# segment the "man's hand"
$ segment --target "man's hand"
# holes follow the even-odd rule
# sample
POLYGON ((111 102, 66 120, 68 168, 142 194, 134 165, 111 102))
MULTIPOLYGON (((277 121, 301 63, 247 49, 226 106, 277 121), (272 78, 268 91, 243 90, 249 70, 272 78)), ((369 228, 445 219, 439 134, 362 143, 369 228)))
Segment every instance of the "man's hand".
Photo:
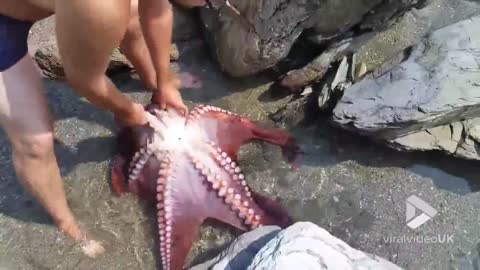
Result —
POLYGON ((142 126, 147 124, 147 119, 146 119, 144 106, 138 103, 133 103, 133 105, 129 109, 125 111, 126 112, 121 114, 119 113, 115 114, 115 119, 121 123, 122 124, 128 126, 142 126))
POLYGON ((164 84, 159 86, 159 88, 154 94, 152 98, 154 102, 160 106, 160 109, 165 109, 168 107, 172 107, 177 110, 182 114, 186 116, 188 113, 188 108, 184 104, 180 93, 178 89, 180 84, 179 80, 173 79, 175 80, 170 80, 164 84))

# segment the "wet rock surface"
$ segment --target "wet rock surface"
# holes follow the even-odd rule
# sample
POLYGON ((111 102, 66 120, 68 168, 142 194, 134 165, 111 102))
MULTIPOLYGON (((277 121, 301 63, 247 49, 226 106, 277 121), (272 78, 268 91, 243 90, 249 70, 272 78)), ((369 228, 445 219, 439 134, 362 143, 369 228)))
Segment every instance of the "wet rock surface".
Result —
POLYGON ((350 128, 363 134, 373 135, 380 138, 390 139, 425 129, 477 116, 480 111, 480 77, 478 65, 480 61, 480 34, 475 27, 480 21, 480 17, 474 17, 435 31, 413 49, 407 60, 379 76, 369 76, 346 89, 342 98, 333 111, 333 121, 341 126, 350 128))

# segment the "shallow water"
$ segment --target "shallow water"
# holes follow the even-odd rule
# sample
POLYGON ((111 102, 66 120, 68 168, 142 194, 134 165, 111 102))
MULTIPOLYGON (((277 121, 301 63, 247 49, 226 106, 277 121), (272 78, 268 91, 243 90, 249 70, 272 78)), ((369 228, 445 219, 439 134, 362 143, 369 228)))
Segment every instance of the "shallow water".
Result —
MULTIPOLYGON (((274 117, 280 125, 293 131, 305 153, 301 169, 297 172, 291 170, 282 158, 278 147, 263 143, 251 143, 241 148, 240 163, 250 184, 256 191, 280 197, 283 204, 297 220, 308 220, 320 225, 356 248, 382 256, 408 269, 471 269, 477 263, 480 244, 480 212, 478 164, 446 157, 438 153, 400 153, 375 144, 364 138, 330 127, 324 117, 308 117, 316 121, 296 121, 303 117, 303 113, 291 106, 285 118, 274 117), (438 210, 439 214, 418 229, 412 230, 405 225, 405 199, 411 195, 417 195, 438 210), (432 244, 391 242, 395 237, 412 236, 438 236, 454 234, 453 243, 432 244)), ((94 108, 74 94, 65 84, 58 82, 47 82, 49 100, 57 121, 55 126, 57 135, 64 144, 56 147, 70 205, 83 225, 105 244, 107 251, 105 255, 95 260, 84 257, 72 242, 58 234, 43 211, 16 182, 10 159, 10 148, 2 132, 0 139, 0 269, 154 269, 157 261, 155 219, 153 209, 130 195, 123 198, 116 197, 110 189, 108 165, 112 156, 114 124, 110 115, 94 108)), ((274 113, 288 101, 291 97, 273 97, 269 90, 270 83, 267 78, 234 80, 222 75, 213 63, 195 47, 184 46, 178 68, 202 77, 203 89, 183 90, 184 97, 190 106, 199 102, 212 104, 249 116, 262 123, 272 125, 269 115, 274 113)), ((189 262, 197 263, 214 255, 234 236, 226 229, 213 224, 202 227, 201 238, 193 247, 189 262)), ((148 95, 142 92, 140 83, 128 75, 114 79, 124 92, 135 99, 148 102, 148 95)))

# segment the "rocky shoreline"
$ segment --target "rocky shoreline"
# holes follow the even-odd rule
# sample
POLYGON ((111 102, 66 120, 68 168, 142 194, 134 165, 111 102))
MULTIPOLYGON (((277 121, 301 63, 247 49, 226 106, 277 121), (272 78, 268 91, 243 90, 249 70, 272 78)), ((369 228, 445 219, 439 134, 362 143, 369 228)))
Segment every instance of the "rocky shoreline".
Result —
MULTIPOLYGON (((193 40, 206 46, 222 71, 229 76, 247 78, 263 72, 276 70, 276 83, 271 87, 276 91, 282 88, 294 94, 311 95, 317 97, 320 110, 331 111, 333 124, 368 137, 402 151, 417 151, 438 150, 457 157, 476 160, 480 159, 476 122, 477 109, 480 103, 477 93, 480 79, 478 75, 478 37, 474 29, 475 22, 480 11, 479 5, 466 0, 402 1, 392 1, 371 0, 351 5, 344 1, 332 1, 322 5, 310 0, 294 1, 276 0, 268 3, 247 1, 218 2, 210 7, 203 7, 198 10, 186 10, 175 6, 174 43, 170 54, 172 61, 177 61, 180 56, 176 43, 188 43, 193 40), (299 42, 307 44, 296 50, 322 51, 313 60, 299 59, 294 45, 299 42), (455 38, 458 44, 447 44, 452 34, 459 31, 465 34, 455 38), (436 74, 450 74, 443 78, 430 78, 436 74), (438 50, 448 50, 453 52, 438 55, 438 50), (433 66, 441 63, 442 67, 437 68, 433 66), (280 64, 284 70, 278 72, 280 64), (465 43, 466 38, 473 39, 465 43)), ((65 79, 53 35, 40 35, 35 33, 53 32, 53 18, 49 18, 33 31, 31 50, 46 78, 65 79)), ((114 50, 107 73, 113 75, 124 72, 133 72, 132 67, 118 49, 114 50)))
MULTIPOLYGON (((369 138, 399 151, 441 151, 447 155, 475 161, 480 159, 480 67, 480 37, 476 25, 480 20, 480 3, 466 0, 398 1, 376 0, 360 1, 353 4, 348 1, 328 1, 321 4, 314 0, 232 1, 188 11, 175 7, 175 27, 171 57, 174 68, 181 70, 185 64, 181 63, 185 45, 204 46, 224 76, 240 81, 271 72, 274 79, 268 86, 272 96, 285 92, 283 99, 266 102, 262 112, 245 109, 245 113, 265 116, 265 111, 271 109, 270 116, 274 119, 279 115, 289 128, 294 127, 305 118, 315 118, 312 113, 321 113, 331 126, 369 138), (306 47, 319 54, 312 57, 298 57, 306 47), (308 100, 314 100, 316 110, 310 111, 303 108, 308 100), (299 41, 303 43, 296 52, 299 41)), ((369 243, 361 238, 361 232, 350 232, 342 225, 334 227, 335 235, 312 223, 299 222, 281 232, 278 228, 263 228, 240 236, 215 257, 191 268, 196 270, 207 269, 238 269, 239 265, 256 269, 267 269, 275 264, 280 269, 290 269, 291 258, 285 255, 294 252, 297 259, 308 255, 312 261, 321 262, 315 269, 332 269, 340 265, 351 267, 376 265, 375 269, 407 269, 412 265, 418 267, 426 261, 416 262, 412 251, 404 248, 401 252, 410 255, 396 267, 398 252, 391 256, 392 249, 376 247, 380 240, 369 243), (227 266, 233 258, 237 258, 238 266, 227 266), (351 244, 338 240, 347 234, 351 244), (293 241, 308 234, 311 239, 293 241), (324 253, 334 254, 335 258, 323 257, 324 253), (267 234, 268 240, 256 242, 267 234)), ((52 34, 54 21, 53 17, 36 25, 30 38, 30 48, 46 79, 60 81, 65 79, 52 34)), ((356 180, 349 181, 351 174, 334 172, 335 177, 342 176, 324 192, 323 206, 337 203, 344 191, 341 182, 345 181, 354 186, 356 180)), ((135 76, 135 72, 120 51, 116 50, 112 56, 108 74, 117 78, 135 76)), ((373 207, 380 198, 389 197, 388 205, 399 197, 384 194, 391 188, 380 186, 375 195, 368 192, 368 205, 373 207)), ((322 186, 323 175, 315 167, 311 183, 304 185, 322 186)), ((210 100, 202 94, 187 93, 194 100, 210 100)), ((345 218, 363 222, 359 211, 345 218)), ((407 189, 413 192, 420 184, 399 173, 413 183, 407 189)), ((475 203, 470 203, 467 212, 476 217, 475 203)), ((369 224, 374 228, 395 227, 391 224, 369 224)), ((238 100, 226 102, 240 111, 238 100)), ((290 200, 308 200, 295 193, 290 200)), ((391 187, 398 177, 387 175, 391 187)), ((424 187, 424 193, 435 193, 436 189, 424 187)), ((441 224, 441 229, 453 230, 449 224, 441 224)), ((348 192, 359 190, 361 186, 347 188, 348 192)), ((304 187, 298 187, 295 192, 305 193, 304 187)), ((432 262, 432 269, 444 264, 432 262)), ((298 220, 306 220, 311 217, 306 214, 298 220)), ((251 167, 250 173, 254 174, 259 169, 251 167)), ((265 168, 260 176, 270 175, 265 168)), ((393 206, 381 206, 385 212, 393 206)), ((317 212, 319 203, 312 199, 317 212)), ((453 209, 446 219, 453 219, 453 209)), ((209 84, 218 83, 216 76, 209 84)), ((471 232, 471 237, 475 238, 478 232, 471 232)), ((265 182, 258 186, 268 189, 265 182)), ((226 87, 222 79, 219 88, 226 87)), ((401 207, 395 204, 398 215, 401 207)), ((351 206, 340 209, 348 212, 351 206)), ((309 175, 310 168, 301 175, 309 175)), ((375 215, 384 215, 378 209, 375 215)), ((473 217, 472 224, 479 224, 473 217)), ((363 172, 353 170, 355 175, 363 172)), ((429 249, 430 254, 439 254, 429 249)), ((452 204, 461 205, 460 200, 452 204)), ((403 232, 402 226, 396 232, 403 232)), ((198 245, 208 245, 205 241, 198 245)), ((383 179, 383 175, 374 179, 383 179)))

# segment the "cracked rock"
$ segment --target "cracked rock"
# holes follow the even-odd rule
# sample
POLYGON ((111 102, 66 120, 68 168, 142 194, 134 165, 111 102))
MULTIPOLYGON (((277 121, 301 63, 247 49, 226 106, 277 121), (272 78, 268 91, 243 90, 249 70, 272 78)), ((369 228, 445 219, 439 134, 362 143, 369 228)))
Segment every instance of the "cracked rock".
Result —
MULTIPOLYGON (((378 76, 370 74, 365 77, 345 90, 344 95, 333 111, 333 120, 335 124, 362 134, 385 140, 391 140, 424 130, 473 118, 478 116, 480 112, 480 40, 480 33, 477 26, 480 22, 480 15, 450 25, 434 31, 418 45, 414 47, 407 59, 398 65, 378 76)), ((450 150, 452 146, 441 145, 450 150)))
POLYGON ((400 150, 413 151, 439 150, 453 156, 472 160, 480 160, 480 117, 468 120, 454 123, 429 129, 401 137, 395 139, 389 142, 392 147, 400 150))

